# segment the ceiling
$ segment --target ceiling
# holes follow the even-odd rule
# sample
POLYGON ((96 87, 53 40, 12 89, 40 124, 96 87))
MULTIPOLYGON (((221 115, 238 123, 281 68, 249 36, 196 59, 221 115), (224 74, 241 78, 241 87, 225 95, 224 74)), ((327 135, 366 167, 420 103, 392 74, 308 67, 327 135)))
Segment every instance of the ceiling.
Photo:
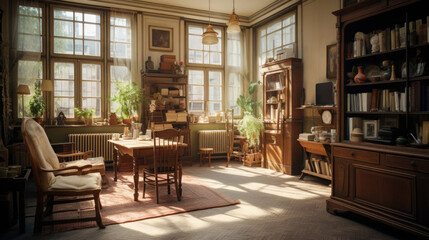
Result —
MULTIPOLYGON (((278 0, 235 0, 235 12, 239 15, 248 17, 254 14, 260 10, 278 0)), ((162 4, 186 8, 209 11, 209 0, 139 0, 142 2, 146 2, 162 4)), ((232 12, 233 4, 233 0, 212 0, 210 4, 211 11, 215 12, 228 14, 232 12)))

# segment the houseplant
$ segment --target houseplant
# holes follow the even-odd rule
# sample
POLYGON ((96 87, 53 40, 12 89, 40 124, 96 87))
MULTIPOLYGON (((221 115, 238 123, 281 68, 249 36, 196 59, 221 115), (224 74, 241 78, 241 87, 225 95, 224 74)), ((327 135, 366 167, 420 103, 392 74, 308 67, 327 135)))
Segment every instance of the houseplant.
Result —
POLYGON ((137 84, 134 82, 129 83, 127 82, 116 82, 117 89, 115 94, 111 100, 116 102, 120 105, 116 112, 120 113, 122 120, 123 118, 123 123, 131 123, 131 119, 137 111, 140 103, 147 103, 147 97, 143 94, 144 90, 137 87, 137 84))
POLYGON ((35 88, 35 92, 33 96, 31 98, 29 103, 30 107, 30 111, 34 118, 38 123, 41 123, 43 119, 42 118, 43 112, 45 108, 45 102, 41 93, 40 87, 39 86, 37 82, 36 81, 34 88, 35 88))
POLYGON ((74 110, 76 117, 84 119, 85 125, 91 125, 92 123, 92 119, 93 113, 96 111, 93 109, 85 109, 87 108, 80 109, 75 107, 74 110))
POLYGON ((255 101, 253 96, 255 92, 257 86, 262 83, 259 81, 250 83, 248 90, 248 96, 240 95, 237 101, 237 105, 239 105, 244 112, 244 116, 239 122, 237 126, 240 133, 246 137, 250 146, 254 146, 259 144, 259 140, 261 132, 264 128, 264 125, 261 119, 257 118, 255 114, 256 108, 261 105, 261 101, 255 101))

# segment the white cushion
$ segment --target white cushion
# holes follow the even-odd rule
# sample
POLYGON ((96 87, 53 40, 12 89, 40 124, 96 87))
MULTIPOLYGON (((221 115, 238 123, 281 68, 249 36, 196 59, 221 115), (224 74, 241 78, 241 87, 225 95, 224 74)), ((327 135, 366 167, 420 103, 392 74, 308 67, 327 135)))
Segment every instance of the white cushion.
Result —
POLYGON ((56 176, 51 182, 49 188, 51 190, 86 190, 97 189, 101 188, 101 177, 100 173, 88 173, 90 174, 82 175, 60 176, 56 176))

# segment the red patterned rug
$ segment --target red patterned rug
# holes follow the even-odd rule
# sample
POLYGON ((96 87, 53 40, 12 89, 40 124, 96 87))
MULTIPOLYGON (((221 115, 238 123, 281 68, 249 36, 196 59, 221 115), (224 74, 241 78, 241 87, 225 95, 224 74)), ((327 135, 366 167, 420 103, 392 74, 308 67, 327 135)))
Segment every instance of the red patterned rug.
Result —
MULTIPOLYGON (((103 207, 101 211, 104 226, 107 225, 129 222, 186 212, 205 209, 232 205, 241 203, 238 201, 233 201, 222 194, 208 187, 202 185, 195 179, 187 175, 183 175, 182 185, 183 191, 182 201, 177 201, 174 185, 171 188, 171 194, 168 195, 166 186, 159 187, 160 204, 156 204, 156 200, 155 191, 153 186, 148 186, 146 192, 146 198, 142 199, 142 183, 140 180, 139 191, 139 201, 134 201, 134 196, 133 177, 131 173, 118 173, 118 182, 113 182, 113 173, 107 171, 106 175, 109 181, 109 187, 102 190, 100 198, 103 207)), ((87 201, 78 203, 58 205, 54 205, 54 214, 48 217, 51 219, 59 219, 94 216, 93 201, 87 201)), ((95 222, 87 222, 63 224, 43 227, 43 233, 61 232, 76 229, 92 227, 98 227, 95 222)))

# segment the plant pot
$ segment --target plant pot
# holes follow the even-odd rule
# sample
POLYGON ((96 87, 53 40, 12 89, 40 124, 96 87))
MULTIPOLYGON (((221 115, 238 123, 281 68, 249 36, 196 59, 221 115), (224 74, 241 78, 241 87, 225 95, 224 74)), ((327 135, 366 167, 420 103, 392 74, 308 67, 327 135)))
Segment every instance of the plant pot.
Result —
POLYGON ((32 118, 38 123, 41 124, 43 122, 43 118, 38 117, 34 117, 36 118, 32 118))
POLYGON ((86 126, 91 126, 92 124, 92 119, 84 119, 84 122, 86 126))
POLYGON ((131 124, 132 120, 133 119, 127 118, 129 119, 123 119, 123 123, 126 124, 131 124))

